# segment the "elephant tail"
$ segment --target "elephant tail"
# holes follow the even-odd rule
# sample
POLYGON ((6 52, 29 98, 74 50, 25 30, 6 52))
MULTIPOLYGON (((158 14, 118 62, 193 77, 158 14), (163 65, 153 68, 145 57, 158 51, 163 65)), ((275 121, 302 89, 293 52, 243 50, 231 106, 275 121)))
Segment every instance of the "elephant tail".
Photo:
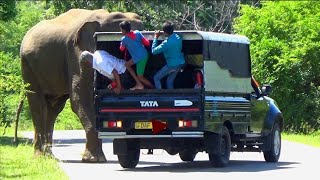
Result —
POLYGON ((24 82, 27 86, 27 94, 30 93, 35 93, 40 89, 39 80, 37 76, 35 74, 30 64, 30 59, 28 59, 28 57, 23 51, 20 53, 21 63, 22 77, 24 81, 24 82))

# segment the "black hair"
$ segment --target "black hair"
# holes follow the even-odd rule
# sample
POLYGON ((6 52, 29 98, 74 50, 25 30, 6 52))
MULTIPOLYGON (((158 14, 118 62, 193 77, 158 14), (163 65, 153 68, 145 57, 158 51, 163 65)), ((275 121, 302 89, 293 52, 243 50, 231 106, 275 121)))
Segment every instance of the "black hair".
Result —
POLYGON ((169 21, 168 21, 164 23, 163 26, 163 31, 170 35, 173 33, 174 29, 173 23, 169 21))
POLYGON ((126 32, 130 32, 131 30, 131 23, 128 21, 122 21, 119 25, 121 28, 122 29, 126 31, 126 32))

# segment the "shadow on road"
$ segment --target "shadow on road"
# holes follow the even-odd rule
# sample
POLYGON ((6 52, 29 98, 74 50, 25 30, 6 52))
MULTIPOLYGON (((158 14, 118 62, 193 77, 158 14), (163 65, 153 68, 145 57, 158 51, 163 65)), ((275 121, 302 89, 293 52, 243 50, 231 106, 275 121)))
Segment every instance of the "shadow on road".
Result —
POLYGON ((0 136, 0 147, 3 146, 13 146, 15 147, 19 145, 20 144, 28 145, 32 145, 32 139, 24 138, 19 137, 17 140, 17 142, 13 142, 14 138, 9 136, 0 136))
MULTIPOLYGON (((209 161, 198 161, 190 162, 168 163, 160 162, 144 161, 140 161, 137 167, 132 169, 122 169, 116 171, 140 172, 173 172, 177 173, 194 172, 225 172, 223 173, 230 172, 259 172, 283 169, 296 168, 290 165, 300 164, 296 162, 287 162, 267 163, 263 161, 255 161, 245 160, 247 161, 239 160, 230 160, 229 165, 223 168, 213 168, 209 161), (144 166, 140 168, 139 166, 144 166)), ((105 163, 97 163, 100 164, 104 164, 108 167, 108 164, 114 164, 120 166, 118 160, 109 160, 105 163)), ((59 162, 68 163, 74 163, 85 164, 80 160, 64 160, 59 162)), ((86 163, 87 165, 91 163, 86 163)))
MULTIPOLYGON (((215 168, 210 164, 209 160, 200 160, 192 162, 173 162, 169 163, 154 161, 140 161, 136 168, 130 169, 121 168, 114 171, 127 172, 171 172, 175 173, 196 172, 220 172, 224 173, 233 172, 262 172, 283 169, 293 169, 297 168, 296 164, 301 164, 297 162, 282 161, 275 163, 266 163, 265 161, 247 160, 233 160, 231 159, 228 166, 223 168, 215 168)), ((54 139, 54 147, 65 147, 75 145, 82 144, 86 142, 86 138, 79 138, 79 136, 57 136, 58 138, 54 139)), ((112 159, 105 163, 97 163, 107 167, 115 165, 121 166, 117 160, 112 159)), ((81 160, 60 160, 60 162, 65 163, 84 164, 81 160)), ((7 138, 0 138, 0 145, 6 145, 10 144, 10 140, 7 138)), ((113 140, 109 139, 103 139, 103 143, 108 143, 110 147, 113 140)), ((31 141, 25 138, 24 137, 24 141, 29 142, 31 141)), ((76 132, 72 134, 76 134, 76 132)), ((91 163, 86 163, 87 164, 91 163)))
MULTIPOLYGON (((54 139, 54 146, 59 147, 69 146, 67 145, 69 144, 81 144, 86 143, 86 139, 80 138, 78 139, 54 139)), ((113 141, 114 140, 107 139, 103 139, 103 141, 101 142, 106 143, 112 143, 113 141)))
POLYGON ((271 163, 267 163, 263 161, 246 161, 234 160, 230 160, 229 165, 223 168, 216 168, 212 167, 209 161, 196 161, 192 162, 170 163, 152 163, 156 166, 143 167, 139 167, 139 165, 153 164, 150 162, 140 162, 136 168, 132 169, 125 169, 119 171, 145 172, 182 172, 180 173, 189 172, 254 172, 269 171, 277 169, 284 169, 295 168, 289 166, 298 163, 294 162, 283 162, 271 163))
MULTIPOLYGON (((139 161, 139 164, 148 165, 167 165, 168 163, 155 162, 143 161, 139 161)), ((67 163, 77 163, 90 164, 94 164, 92 163, 84 163, 80 160, 61 160, 58 162, 67 163)), ((108 160, 107 162, 99 163, 97 164, 114 164, 119 165, 119 162, 115 160, 108 160)))

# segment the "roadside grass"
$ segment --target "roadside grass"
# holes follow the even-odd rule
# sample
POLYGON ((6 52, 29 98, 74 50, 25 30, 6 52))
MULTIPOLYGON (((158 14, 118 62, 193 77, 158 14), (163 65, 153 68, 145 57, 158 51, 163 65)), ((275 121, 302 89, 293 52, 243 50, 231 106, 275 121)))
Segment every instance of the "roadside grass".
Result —
POLYGON ((7 129, 6 135, 2 135, 4 129, 1 126, 0 130, 1 134, 0 139, 0 179, 6 180, 15 179, 42 179, 55 179, 60 180, 69 179, 59 166, 57 161, 51 158, 47 157, 41 157, 33 158, 33 147, 32 143, 29 139, 23 138, 19 138, 19 143, 17 147, 13 142, 13 128, 7 129))
MULTIPOLYGON (((30 179, 34 180, 53 179, 61 180, 68 179, 67 175, 63 171, 59 166, 57 161, 48 157, 43 157, 33 158, 33 143, 30 139, 23 138, 19 134, 19 143, 17 147, 13 142, 14 132, 14 124, 5 130, 4 131, 4 127, 0 126, 0 180, 11 179, 30 179)), ((59 115, 56 122, 55 126, 55 130, 63 130, 82 129, 81 123, 71 109, 69 100, 68 100, 64 109, 59 115)), ((18 133, 22 131, 33 131, 33 125, 30 117, 28 112, 23 112, 18 127, 18 133)))
POLYGON ((310 135, 294 134, 283 133, 282 136, 283 139, 286 140, 293 142, 296 142, 312 146, 316 147, 320 147, 320 130, 310 135))
MULTIPOLYGON (((68 179, 67 175, 63 171, 59 166, 57 161, 51 158, 47 157, 42 157, 34 158, 33 155, 34 152, 33 147, 33 143, 30 139, 23 138, 19 134, 19 143, 17 147, 13 142, 14 132, 14 123, 13 125, 5 130, 4 127, 0 126, 0 179, 6 180, 15 179, 30 179, 34 180, 53 179, 61 180, 68 179)), ((81 124, 77 116, 73 113, 71 109, 69 100, 68 100, 63 111, 58 115, 55 125, 55 130, 66 130, 83 129, 81 124)), ((33 126, 29 112, 23 112, 18 126, 18 133, 22 131, 34 131, 33 126)))

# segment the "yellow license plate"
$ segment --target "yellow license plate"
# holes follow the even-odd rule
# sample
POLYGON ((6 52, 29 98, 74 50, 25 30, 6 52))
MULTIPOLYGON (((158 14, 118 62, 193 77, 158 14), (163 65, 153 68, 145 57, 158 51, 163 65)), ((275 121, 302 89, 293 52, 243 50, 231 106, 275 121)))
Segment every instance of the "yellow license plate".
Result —
POLYGON ((152 129, 152 122, 135 122, 135 129, 152 129))

